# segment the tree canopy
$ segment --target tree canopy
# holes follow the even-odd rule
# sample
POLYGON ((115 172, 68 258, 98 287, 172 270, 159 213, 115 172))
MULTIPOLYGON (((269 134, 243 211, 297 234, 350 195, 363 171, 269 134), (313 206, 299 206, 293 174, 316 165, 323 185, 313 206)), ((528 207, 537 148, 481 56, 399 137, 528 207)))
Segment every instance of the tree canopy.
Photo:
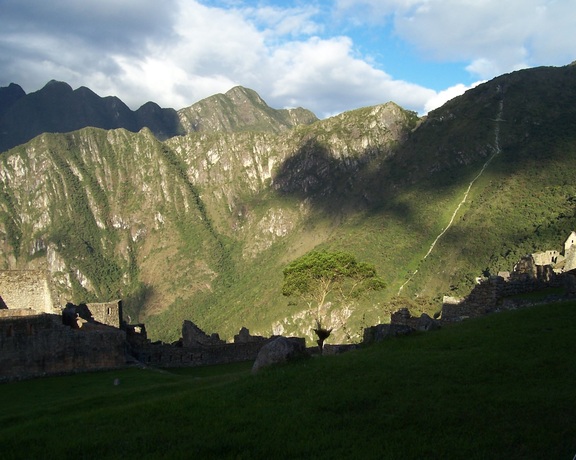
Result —
POLYGON ((353 255, 343 252, 311 251, 290 263, 283 271, 284 277, 282 292, 284 296, 296 296, 306 301, 311 310, 315 305, 316 311, 312 311, 316 325, 314 331, 318 337, 318 344, 321 351, 324 340, 330 336, 332 328, 327 328, 322 317, 321 311, 330 299, 342 301, 358 297, 365 292, 371 290, 382 290, 385 286, 384 281, 377 275, 375 267, 369 264, 357 261, 353 255))
POLYGON ((377 274, 373 265, 357 261, 353 255, 343 252, 311 251, 290 263, 283 271, 284 277, 282 292, 284 296, 297 296, 305 300, 311 308, 315 302, 318 308, 322 307, 329 297, 334 297, 341 300, 357 297, 369 290, 379 290, 385 288, 385 283, 377 274))

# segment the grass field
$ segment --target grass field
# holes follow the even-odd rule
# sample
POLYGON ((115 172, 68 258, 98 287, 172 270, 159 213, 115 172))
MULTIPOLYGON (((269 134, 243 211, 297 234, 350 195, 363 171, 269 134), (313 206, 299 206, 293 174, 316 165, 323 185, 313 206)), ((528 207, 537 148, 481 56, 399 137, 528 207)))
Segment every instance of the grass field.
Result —
POLYGON ((65 458, 145 458, 322 459, 572 459, 576 453, 576 342, 573 337, 576 323, 576 303, 563 303, 492 315, 435 331, 392 340, 342 355, 318 357, 250 375, 250 363, 172 371, 133 369, 30 380, 0 385, 0 459, 65 458))

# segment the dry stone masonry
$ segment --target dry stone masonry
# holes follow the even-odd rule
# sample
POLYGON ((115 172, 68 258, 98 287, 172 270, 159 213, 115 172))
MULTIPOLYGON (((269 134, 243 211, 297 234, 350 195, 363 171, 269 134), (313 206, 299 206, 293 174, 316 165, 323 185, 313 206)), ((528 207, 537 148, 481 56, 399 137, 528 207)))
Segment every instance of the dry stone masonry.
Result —
MULTIPOLYGON (((216 334, 208 335, 190 321, 183 321, 181 340, 171 344, 149 341, 144 324, 129 325, 122 322, 122 302, 118 300, 110 302, 60 306, 55 305, 48 271, 0 271, 0 381, 62 373, 121 367, 131 363, 147 366, 173 367, 194 366, 256 360, 255 372, 263 366, 308 354, 304 339, 252 336, 244 326, 235 337, 233 343, 226 343, 216 334)), ((370 343, 419 331, 430 331, 447 324, 503 310, 519 308, 534 303, 523 300, 517 295, 545 288, 560 288, 563 293, 560 299, 576 297, 576 254, 576 232, 572 232, 566 241, 563 255, 553 250, 522 257, 511 273, 501 273, 481 280, 465 299, 445 298, 438 320, 424 314, 414 318, 406 307, 392 313, 390 323, 373 326, 364 330, 364 343, 370 343)), ((345 351, 356 346, 335 346, 333 353, 345 351)), ((558 299, 546 298, 544 303, 558 299)))
POLYGON ((415 331, 426 331, 436 329, 442 325, 461 321, 465 319, 478 317, 491 313, 534 305, 534 301, 521 297, 524 294, 549 288, 557 288, 562 294, 553 294, 538 301, 547 303, 576 297, 576 232, 571 232, 564 244, 564 255, 555 250, 550 250, 525 256, 514 266, 512 273, 502 272, 497 275, 478 279, 478 283, 466 298, 460 299, 447 296, 444 298, 439 319, 434 319, 425 314, 418 317, 412 316, 407 308, 401 308, 391 314, 390 324, 381 324, 366 328, 364 332, 364 343, 378 342, 387 338, 409 334, 415 331))
POLYGON ((0 291, 5 305, 9 305, 11 309, 27 309, 31 308, 37 311, 48 313, 54 313, 53 296, 50 288, 49 277, 49 272, 38 270, 2 270, 0 273, 0 291))
POLYGON ((251 335, 248 329, 242 328, 236 336, 233 343, 225 343, 216 334, 208 335, 190 321, 183 321, 181 340, 173 344, 150 341, 147 337, 145 325, 127 325, 122 320, 122 302, 118 300, 104 303, 91 303, 76 305, 68 303, 63 307, 54 306, 48 271, 1 271, 0 277, 0 381, 90 370, 122 367, 131 363, 135 364, 168 367, 197 366, 255 360, 261 348, 272 339, 251 335))

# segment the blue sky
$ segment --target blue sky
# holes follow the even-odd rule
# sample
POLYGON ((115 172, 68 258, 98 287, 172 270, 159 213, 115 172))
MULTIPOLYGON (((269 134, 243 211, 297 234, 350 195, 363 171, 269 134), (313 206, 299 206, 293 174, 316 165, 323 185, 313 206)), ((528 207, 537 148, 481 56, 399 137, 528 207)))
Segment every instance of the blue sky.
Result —
POLYGON ((0 87, 17 82, 28 92, 36 91, 51 79, 66 81, 74 87, 87 86, 102 96, 116 95, 134 109, 151 100, 165 107, 182 108, 211 95, 241 84, 255 90, 274 108, 302 106, 323 117, 360 107, 393 101, 406 108, 423 114, 477 84, 506 72, 542 65, 566 65, 576 59, 576 0, 315 0, 310 1, 165 0, 0 0, 0 87))

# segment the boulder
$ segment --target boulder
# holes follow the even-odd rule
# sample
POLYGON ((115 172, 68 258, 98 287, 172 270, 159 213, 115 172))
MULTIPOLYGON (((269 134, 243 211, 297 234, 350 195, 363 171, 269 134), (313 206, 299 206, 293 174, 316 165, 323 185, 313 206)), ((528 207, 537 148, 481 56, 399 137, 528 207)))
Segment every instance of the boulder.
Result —
POLYGON ((252 368, 252 373, 257 373, 261 368, 269 366, 288 362, 308 356, 305 345, 305 340, 300 338, 288 338, 280 336, 272 340, 261 348, 259 352, 252 368))

